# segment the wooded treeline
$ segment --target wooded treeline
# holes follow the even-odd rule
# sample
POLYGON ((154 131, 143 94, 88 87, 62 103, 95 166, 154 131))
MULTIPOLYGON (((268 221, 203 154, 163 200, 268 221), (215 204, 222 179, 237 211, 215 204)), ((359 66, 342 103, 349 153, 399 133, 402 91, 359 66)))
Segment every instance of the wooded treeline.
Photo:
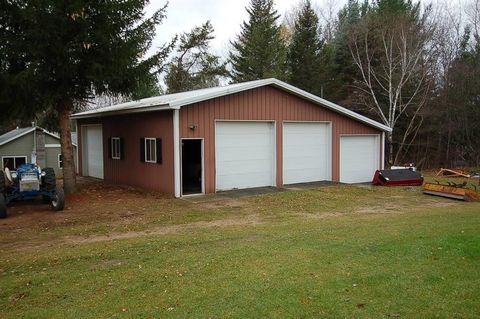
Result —
POLYGON ((249 9, 250 20, 243 25, 241 34, 235 39, 230 57, 233 82, 273 76, 320 96, 375 119, 393 129, 392 135, 387 136, 388 148, 386 158, 389 164, 401 164, 413 162, 422 167, 455 166, 480 166, 480 90, 479 81, 480 45, 479 40, 480 22, 480 0, 465 2, 463 8, 448 7, 449 2, 430 4, 421 1, 401 0, 381 0, 367 1, 351 0, 334 15, 332 8, 316 9, 309 0, 301 2, 289 12, 283 20, 274 9, 274 0, 252 0, 249 9))
POLYGON ((109 2, 47 0, 42 2, 30 0, 0 1, 0 131, 35 121, 61 133, 67 192, 74 189, 75 179, 70 137, 69 114, 91 106, 98 107, 133 99, 265 78, 274 77, 375 119, 393 129, 392 134, 387 136, 388 150, 386 158, 391 165, 414 162, 421 167, 456 166, 480 166, 480 0, 464 0, 462 8, 455 7, 448 1, 427 4, 426 0, 350 0, 341 8, 317 8, 312 0, 302 0, 282 16, 275 8, 275 0, 251 0, 247 7, 248 19, 242 23, 240 33, 231 37, 229 56, 222 57, 212 50, 211 41, 214 37, 214 27, 208 20, 202 25, 178 35, 151 54, 151 46, 155 35, 162 32, 160 24, 168 10, 166 6, 151 14, 147 13, 148 0, 109 2))

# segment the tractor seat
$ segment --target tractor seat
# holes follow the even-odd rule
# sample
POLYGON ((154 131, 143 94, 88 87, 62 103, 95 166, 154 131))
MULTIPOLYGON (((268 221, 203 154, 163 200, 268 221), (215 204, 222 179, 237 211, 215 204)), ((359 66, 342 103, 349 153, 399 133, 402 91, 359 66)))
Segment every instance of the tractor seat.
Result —
POLYGON ((13 180, 11 172, 9 168, 7 166, 4 170, 5 175, 6 179, 7 185, 9 185, 13 183, 13 180))

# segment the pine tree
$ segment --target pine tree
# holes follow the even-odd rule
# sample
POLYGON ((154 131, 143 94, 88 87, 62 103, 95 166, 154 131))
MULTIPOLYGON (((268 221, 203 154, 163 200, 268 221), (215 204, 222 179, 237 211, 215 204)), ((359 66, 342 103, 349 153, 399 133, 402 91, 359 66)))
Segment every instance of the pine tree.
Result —
POLYGON ((180 42, 176 50, 176 55, 169 65, 165 81, 168 93, 173 93, 216 86, 219 85, 220 78, 228 75, 225 63, 222 63, 219 57, 210 52, 209 42, 214 38, 213 34, 214 30, 210 22, 208 21, 200 27, 195 27, 191 32, 182 34, 180 38, 180 42))
POLYGON ((145 0, 117 1, 61 0, 36 1, 29 0, 0 1, 0 108, 2 113, 13 114, 18 118, 34 118, 39 114, 49 113, 56 118, 60 132, 64 171, 64 188, 67 193, 75 190, 75 172, 70 131, 70 116, 76 105, 80 105, 97 94, 109 93, 129 95, 143 85, 151 81, 168 52, 169 47, 164 47, 157 53, 146 59, 141 60, 149 48, 155 34, 156 27, 164 17, 165 6, 146 19, 144 10, 149 1, 145 0))
POLYGON ((281 29, 277 22, 279 18, 278 12, 274 9, 274 0, 251 0, 250 6, 246 9, 249 15, 249 21, 243 23, 241 32, 236 41, 232 42, 233 50, 230 54, 230 59, 232 66, 232 78, 233 82, 241 82, 272 77, 284 79, 285 75, 285 59, 286 51, 284 42, 281 35, 281 29))
POLYGON ((356 26, 361 20, 368 10, 369 6, 367 0, 361 5, 358 0, 348 0, 348 3, 339 11, 337 27, 335 31, 335 37, 332 43, 329 43, 329 49, 322 51, 322 57, 324 64, 321 70, 325 70, 324 83, 324 91, 325 97, 343 105, 350 106, 350 100, 352 93, 352 85, 357 75, 358 71, 355 66, 348 46, 348 39, 349 35, 356 26))
POLYGON ((306 0, 303 5, 296 18, 291 43, 288 50, 287 57, 288 77, 291 84, 314 94, 321 95, 321 84, 319 83, 320 63, 320 55, 322 44, 319 33, 319 20, 317 14, 313 9, 309 0, 306 0))

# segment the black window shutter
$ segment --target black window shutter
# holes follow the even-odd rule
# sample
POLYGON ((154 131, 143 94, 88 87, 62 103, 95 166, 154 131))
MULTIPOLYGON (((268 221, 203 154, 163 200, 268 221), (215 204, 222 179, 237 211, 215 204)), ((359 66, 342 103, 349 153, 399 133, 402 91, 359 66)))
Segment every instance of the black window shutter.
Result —
POLYGON ((108 138, 108 158, 111 159, 112 159, 112 138, 110 138, 112 137, 108 138))
POLYGON ((120 155, 120 159, 123 160, 125 159, 125 149, 124 144, 125 146, 124 139, 125 138, 120 138, 119 141, 120 155))
POLYGON ((156 155, 157 163, 161 164, 162 162, 162 140, 161 138, 157 138, 156 141, 156 155))
POLYGON ((145 162, 145 138, 141 138, 140 141, 140 160, 141 162, 145 162))

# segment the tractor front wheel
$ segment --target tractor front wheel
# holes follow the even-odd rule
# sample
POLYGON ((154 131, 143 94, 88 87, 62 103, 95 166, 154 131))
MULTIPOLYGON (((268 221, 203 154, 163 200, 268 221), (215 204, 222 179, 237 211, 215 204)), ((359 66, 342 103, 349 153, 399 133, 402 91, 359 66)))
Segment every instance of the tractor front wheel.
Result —
POLYGON ((64 209, 65 199, 64 191, 62 188, 58 188, 60 189, 57 189, 54 195, 52 196, 51 201, 51 205, 53 210, 56 211, 61 211, 64 209))
POLYGON ((8 217, 7 216, 7 211, 6 200, 2 192, 0 195, 0 219, 8 217))

